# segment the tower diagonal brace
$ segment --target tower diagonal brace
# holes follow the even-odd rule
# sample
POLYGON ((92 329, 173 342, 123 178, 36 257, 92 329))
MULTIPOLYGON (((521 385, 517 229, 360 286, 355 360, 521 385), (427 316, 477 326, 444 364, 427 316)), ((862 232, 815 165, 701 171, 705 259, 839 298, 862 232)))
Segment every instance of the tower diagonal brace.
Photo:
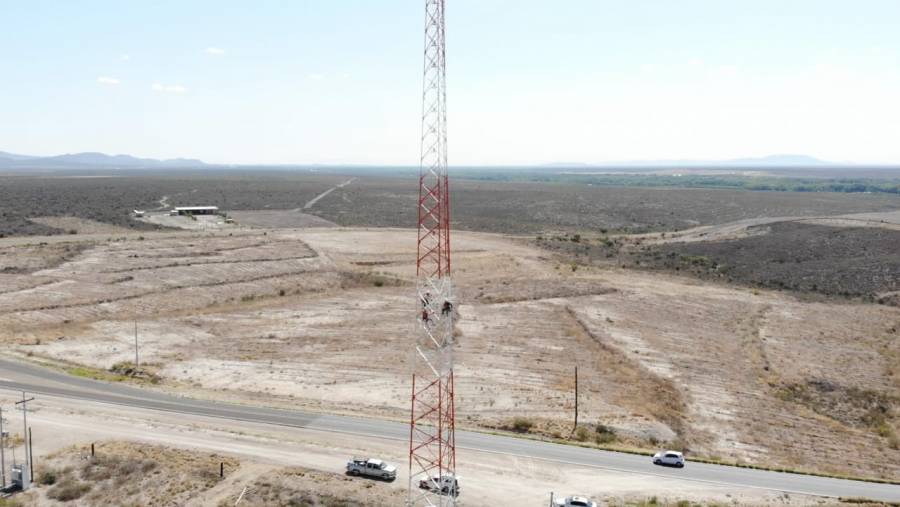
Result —
POLYGON ((412 355, 412 388, 410 422, 409 473, 407 507, 456 507, 455 396, 453 370, 454 322, 456 302, 451 281, 450 244, 450 201, 447 162, 446 73, 445 54, 445 0, 425 0, 425 12, 420 151, 419 190, 417 232, 417 274, 415 312, 415 349, 412 355), (444 481, 444 477, 454 478, 449 483, 444 481))

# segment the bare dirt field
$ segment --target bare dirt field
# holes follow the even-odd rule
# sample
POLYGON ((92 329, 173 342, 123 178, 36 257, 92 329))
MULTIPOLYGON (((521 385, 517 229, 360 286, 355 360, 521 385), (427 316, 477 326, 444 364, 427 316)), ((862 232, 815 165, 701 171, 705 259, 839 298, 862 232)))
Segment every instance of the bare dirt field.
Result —
POLYGON ((251 227, 264 228, 299 228, 322 227, 336 227, 337 224, 314 215, 301 212, 298 210, 249 210, 245 211, 233 211, 228 214, 233 218, 238 225, 251 227))
MULTIPOLYGON (((876 304, 800 300, 786 293, 734 287, 655 272, 639 272, 608 266, 570 266, 566 258, 516 238, 484 233, 457 233, 454 237, 455 280, 460 293, 457 367, 458 417, 463 427, 509 428, 569 439, 573 410, 573 368, 579 366, 581 420, 586 428, 570 437, 626 447, 680 446, 696 456, 883 478, 900 476, 900 444, 897 440, 900 387, 900 309, 876 304)), ((137 320, 144 373, 159 384, 147 386, 205 397, 403 419, 408 408, 408 350, 415 306, 412 295, 414 235, 410 230, 317 228, 163 233, 58 238, 54 241, 1 239, 0 339, 7 349, 34 360, 49 360, 77 374, 119 379, 121 363, 133 360, 134 325, 137 320)))
POLYGON ((197 231, 226 230, 232 230, 236 228, 238 224, 226 222, 226 217, 219 215, 171 215, 167 212, 149 212, 144 216, 136 219, 136 222, 156 225, 158 228, 177 229, 197 231))
POLYGON ((28 219, 34 223, 65 231, 69 234, 112 234, 132 231, 129 228, 118 226, 83 218, 65 216, 60 217, 37 217, 28 219))

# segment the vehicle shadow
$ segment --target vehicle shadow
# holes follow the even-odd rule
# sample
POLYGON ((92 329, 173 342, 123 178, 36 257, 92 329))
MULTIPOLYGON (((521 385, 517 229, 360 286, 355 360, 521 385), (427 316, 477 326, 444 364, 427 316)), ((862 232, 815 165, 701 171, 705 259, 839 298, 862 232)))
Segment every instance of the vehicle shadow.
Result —
POLYGON ((653 464, 657 466, 665 467, 670 468, 676 468, 681 469, 679 468, 684 468, 684 464, 669 464, 661 462, 654 462, 653 464))
POLYGON ((345 476, 381 482, 394 482, 397 478, 388 478, 378 477, 349 472, 345 472, 345 476))

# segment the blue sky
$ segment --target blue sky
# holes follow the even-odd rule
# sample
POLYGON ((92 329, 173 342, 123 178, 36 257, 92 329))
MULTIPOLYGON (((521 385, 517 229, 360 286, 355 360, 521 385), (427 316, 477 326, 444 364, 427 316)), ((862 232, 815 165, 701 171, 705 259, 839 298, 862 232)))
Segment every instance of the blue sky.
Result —
MULTIPOLYGON (((716 159, 800 152, 828 160, 876 163, 900 163, 900 0, 716 0, 643 1, 447 0, 450 164, 535 164, 561 161, 594 163, 625 160, 716 159)), ((417 164, 423 9, 421 1, 380 0, 254 1, 0 1, 0 150, 41 155, 94 150, 152 157, 195 157, 219 163, 318 163, 417 164)))

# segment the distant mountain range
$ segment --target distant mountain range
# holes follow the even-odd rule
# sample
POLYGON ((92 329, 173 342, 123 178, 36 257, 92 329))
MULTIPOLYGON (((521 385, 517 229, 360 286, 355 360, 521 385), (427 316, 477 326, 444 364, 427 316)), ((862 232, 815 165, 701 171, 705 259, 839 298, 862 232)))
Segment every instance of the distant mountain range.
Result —
POLYGON ((135 157, 128 155, 109 155, 97 152, 89 152, 43 157, 15 154, 0 151, 0 168, 23 169, 83 169, 96 168, 117 169, 140 168, 174 168, 207 166, 202 160, 180 158, 163 160, 135 157))
MULTIPOLYGON (((140 158, 124 154, 112 155, 96 152, 86 152, 43 157, 9 153, 0 151, 0 169, 122 169, 185 168, 210 167, 204 162, 197 159, 180 158, 163 160, 147 158, 140 158)), ((704 160, 654 160, 593 163, 571 162, 557 162, 531 166, 540 169, 570 169, 576 171, 589 170, 593 168, 721 168, 792 168, 839 166, 850 166, 854 164, 826 162, 807 155, 781 154, 754 158, 742 158, 718 161, 704 160)), ((290 164, 283 167, 352 167, 347 165, 324 166, 290 164)), ((264 166, 246 166, 250 167, 266 167, 264 166)))
POLYGON ((737 166, 811 166, 834 165, 834 163, 818 159, 810 156, 794 154, 780 154, 754 158, 743 158, 730 160, 725 162, 727 164, 737 166))

